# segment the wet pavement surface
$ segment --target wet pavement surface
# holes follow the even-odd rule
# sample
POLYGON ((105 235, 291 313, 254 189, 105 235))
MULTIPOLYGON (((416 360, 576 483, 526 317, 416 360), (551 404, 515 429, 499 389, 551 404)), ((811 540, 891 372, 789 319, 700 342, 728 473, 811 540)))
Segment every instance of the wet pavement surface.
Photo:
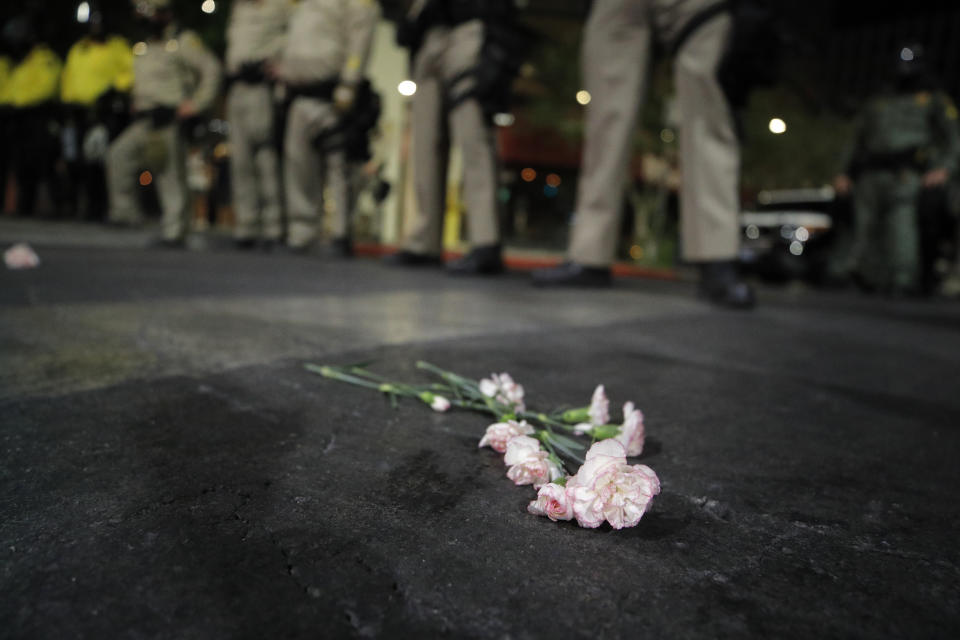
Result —
POLYGON ((960 630, 960 503, 960 386, 960 303, 895 301, 795 290, 763 290, 760 309, 748 314, 715 310, 695 301, 691 284, 622 280, 610 291, 539 291, 521 274, 482 280, 453 279, 433 270, 391 270, 375 261, 233 253, 144 251, 110 235, 110 243, 35 243, 43 265, 32 271, 0 273, 0 561, 0 638, 620 637, 956 637, 960 630), (418 358, 475 377, 507 370, 526 387, 530 404, 540 407, 586 404, 596 383, 605 383, 614 405, 633 399, 645 413, 648 444, 641 461, 657 470, 664 489, 637 528, 588 530, 526 514, 533 490, 510 483, 499 455, 475 446, 489 420, 471 413, 437 414, 409 401, 393 407, 375 393, 318 377, 302 368, 305 362, 337 364, 366 361, 388 377, 418 378, 418 358))

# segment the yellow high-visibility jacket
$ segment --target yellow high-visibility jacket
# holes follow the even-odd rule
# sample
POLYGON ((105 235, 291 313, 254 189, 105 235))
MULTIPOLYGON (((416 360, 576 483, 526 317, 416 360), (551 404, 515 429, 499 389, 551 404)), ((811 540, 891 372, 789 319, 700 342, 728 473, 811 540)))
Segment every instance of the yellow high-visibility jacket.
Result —
POLYGON ((0 97, 1 99, 5 91, 5 88, 9 80, 12 70, 12 61, 7 56, 0 56, 0 97))
POLYGON ((62 63, 58 56, 46 45, 40 44, 33 48, 27 56, 18 64, 14 66, 0 96, 0 103, 18 108, 26 108, 57 99, 62 63))
POLYGON ((68 54, 62 76, 60 97, 62 102, 75 105, 92 106, 99 97, 109 90, 129 91, 133 84, 133 51, 126 40, 118 36, 112 36, 102 43, 90 38, 83 38, 72 46, 68 54))

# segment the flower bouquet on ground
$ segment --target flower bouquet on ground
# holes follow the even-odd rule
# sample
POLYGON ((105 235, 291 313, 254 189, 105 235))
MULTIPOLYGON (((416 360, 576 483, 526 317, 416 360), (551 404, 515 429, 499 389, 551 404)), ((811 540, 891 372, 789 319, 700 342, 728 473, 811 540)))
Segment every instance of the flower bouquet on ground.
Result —
POLYGON ((645 434, 642 412, 630 402, 624 403, 621 424, 610 424, 609 402, 602 384, 596 387, 589 406, 543 413, 526 407, 524 388, 506 372, 476 381, 421 361, 416 363, 416 367, 436 377, 431 383, 411 384, 387 380, 363 366, 322 366, 307 364, 305 369, 328 378, 368 388, 387 395, 394 406, 400 397, 415 398, 441 413, 454 407, 492 415, 496 421, 488 426, 478 446, 490 448, 504 456, 507 477, 518 485, 532 485, 538 495, 528 506, 528 512, 554 520, 576 520, 581 527, 596 528, 606 521, 615 529, 635 526, 650 507, 653 497, 661 491, 658 477, 648 465, 629 465, 626 457, 641 455, 645 434))

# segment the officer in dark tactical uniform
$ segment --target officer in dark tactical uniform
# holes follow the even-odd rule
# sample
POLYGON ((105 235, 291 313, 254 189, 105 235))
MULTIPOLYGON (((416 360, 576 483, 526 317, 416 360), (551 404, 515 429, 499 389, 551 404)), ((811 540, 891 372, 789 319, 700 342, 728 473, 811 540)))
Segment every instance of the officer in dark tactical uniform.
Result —
POLYGON ((852 241, 849 252, 836 258, 833 270, 835 274, 852 273, 865 288, 897 294, 918 291, 922 266, 918 206, 923 190, 942 187, 956 168, 958 146, 957 109, 946 95, 932 90, 923 65, 921 46, 911 45, 900 49, 895 86, 869 102, 860 117, 855 138, 846 156, 845 171, 834 180, 839 196, 852 192, 855 217, 852 241))

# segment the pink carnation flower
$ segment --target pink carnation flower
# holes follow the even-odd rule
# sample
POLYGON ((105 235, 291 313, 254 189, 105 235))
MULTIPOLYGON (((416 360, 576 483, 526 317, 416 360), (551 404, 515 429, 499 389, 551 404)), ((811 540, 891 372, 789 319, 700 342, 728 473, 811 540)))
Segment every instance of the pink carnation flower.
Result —
POLYGON ((478 447, 488 446, 500 453, 504 453, 507 447, 507 443, 511 438, 521 435, 528 435, 534 433, 534 429, 525 421, 511 421, 504 423, 496 423, 488 426, 485 434, 478 444, 478 447))
POLYGON ((660 483, 654 471, 645 465, 626 465, 626 448, 617 440, 609 439, 595 443, 587 453, 585 462, 576 475, 567 482, 568 497, 572 498, 572 511, 580 526, 591 528, 599 527, 605 520, 615 529, 635 526, 649 508, 653 497, 660 492, 660 483))
POLYGON ((508 466, 507 477, 518 485, 532 484, 536 488, 562 476, 562 470, 550 459, 548 454, 540 448, 540 442, 534 438, 524 435, 519 435, 510 439, 507 444, 504 462, 508 466))
POLYGON ((641 454, 643 450, 645 438, 645 429, 643 421, 643 415, 641 411, 635 408, 632 402, 626 402, 623 407, 624 421, 619 434, 615 439, 623 445, 626 450, 626 456, 637 456, 641 454))
POLYGON ((609 421, 609 402, 603 384, 597 386, 592 396, 590 408, 588 412, 592 424, 597 425, 606 425, 609 421))
POLYGON ((549 517, 552 521, 565 520, 573 519, 573 513, 570 499, 566 488, 551 482, 540 487, 537 499, 528 505, 528 512, 536 515, 549 517))
POLYGON ((441 412, 445 412, 450 409, 451 405, 450 401, 443 396, 435 395, 431 403, 431 407, 434 411, 441 412))
POLYGON ((482 394, 488 397, 493 398, 500 403, 512 407, 515 411, 520 412, 525 411, 524 397, 525 393, 522 385, 517 384, 507 372, 499 374, 491 374, 491 378, 482 379, 479 383, 479 388, 482 394))
POLYGON ((539 440, 527 435, 518 435, 508 440, 505 452, 504 461, 507 466, 517 465, 526 459, 536 455, 541 451, 539 440))
POLYGON ((625 465, 611 481, 609 486, 600 489, 607 495, 603 514, 614 530, 635 526, 650 507, 653 497, 661 491, 658 477, 652 469, 645 465, 625 465))
POLYGON ((28 244, 22 243, 16 243, 4 252, 4 262, 7 268, 14 270, 35 268, 40 265, 40 260, 37 254, 28 244))
POLYGON ((609 422, 609 402, 603 384, 597 386, 592 396, 591 403, 588 411, 588 415, 590 419, 589 423, 580 423, 574 426, 574 432, 579 435, 590 433, 594 427, 605 425, 609 422))

